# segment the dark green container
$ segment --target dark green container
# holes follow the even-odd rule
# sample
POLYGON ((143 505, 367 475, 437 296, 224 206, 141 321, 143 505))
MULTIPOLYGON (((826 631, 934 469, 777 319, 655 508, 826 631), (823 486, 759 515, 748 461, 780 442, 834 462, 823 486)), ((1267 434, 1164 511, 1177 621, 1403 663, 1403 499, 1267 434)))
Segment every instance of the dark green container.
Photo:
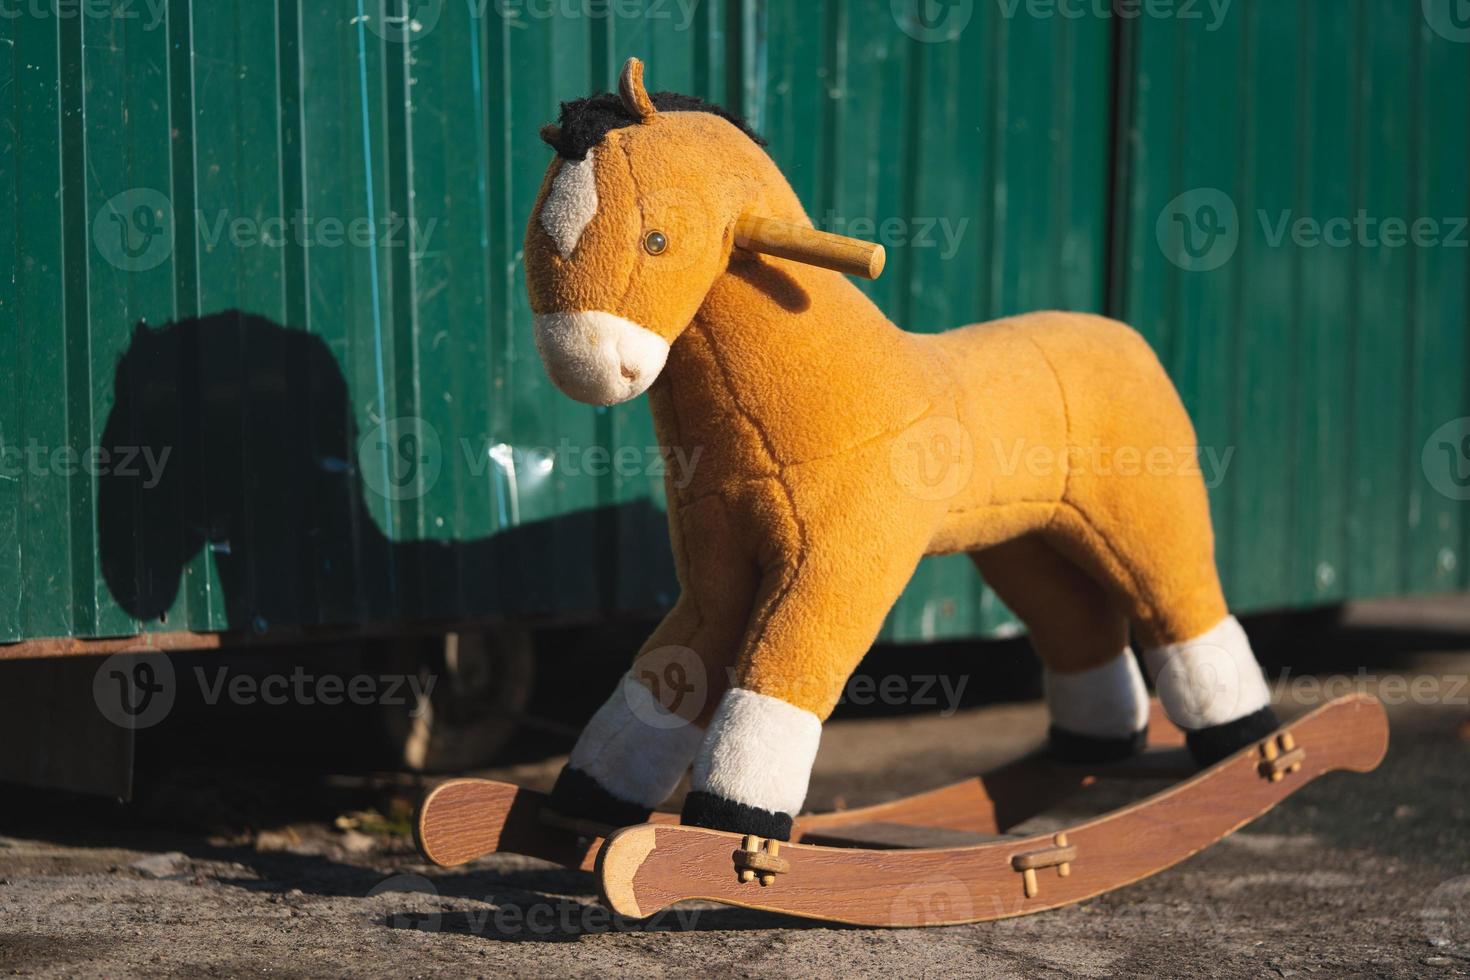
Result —
MULTIPOLYGON (((531 342, 520 260, 521 231, 550 154, 536 134, 562 100, 609 87, 627 54, 645 58, 652 87, 693 92, 746 114, 822 226, 885 241, 891 261, 871 293, 900 325, 925 331, 1043 306, 1105 311, 1132 321, 1156 344, 1200 428, 1230 599, 1243 609, 1466 588, 1470 443, 1467 330, 1470 32, 1453 3, 1357 2, 1181 3, 1138 17, 1099 16, 1093 5, 1002 0, 797 2, 444 0, 381 0, 118 0, 113 9, 0 17, 0 635, 13 655, 44 650, 46 638, 539 618, 654 614, 674 599, 654 436, 645 403, 595 411, 560 396, 545 378, 531 342), (1373 219, 1433 220, 1435 244, 1315 243, 1293 230, 1298 217, 1323 225, 1363 210, 1373 219)), ((888 637, 908 641, 997 633, 1015 625, 962 557, 926 562, 890 619, 888 637)))

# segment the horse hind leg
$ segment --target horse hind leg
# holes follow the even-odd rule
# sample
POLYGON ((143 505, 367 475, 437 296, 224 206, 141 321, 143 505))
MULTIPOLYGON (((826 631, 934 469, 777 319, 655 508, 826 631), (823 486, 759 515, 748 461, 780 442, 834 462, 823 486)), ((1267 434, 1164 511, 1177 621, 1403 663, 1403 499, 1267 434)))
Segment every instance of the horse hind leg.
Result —
POLYGON ((1059 507, 1048 534, 1053 544, 1103 582, 1125 610, 1166 714, 1185 731, 1188 745, 1198 764, 1209 765, 1268 735, 1279 724, 1270 706, 1270 693, 1243 628, 1228 611, 1213 558, 1213 537, 1205 488, 1197 475, 1182 473, 1115 478, 1110 485, 1084 481, 1071 501, 1059 507))
POLYGON ((1044 665, 1044 693, 1050 717, 1049 751, 1062 761, 1086 764, 1112 761, 1130 756, 1144 748, 1148 715, 1148 697, 1136 658, 1128 644, 1128 623, 1123 611, 1106 589, 1035 533, 970 555, 987 583, 1028 628, 1031 643, 1044 665))

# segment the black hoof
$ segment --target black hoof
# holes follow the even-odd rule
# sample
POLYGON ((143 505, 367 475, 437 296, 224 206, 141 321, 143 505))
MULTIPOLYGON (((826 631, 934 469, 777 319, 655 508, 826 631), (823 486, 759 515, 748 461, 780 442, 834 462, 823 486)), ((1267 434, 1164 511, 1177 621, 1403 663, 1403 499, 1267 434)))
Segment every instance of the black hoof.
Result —
POLYGON ((784 841, 790 841, 794 819, 790 814, 769 811, 728 800, 707 792, 693 791, 687 795, 682 811, 681 822, 688 825, 757 836, 784 841))
POLYGON ((1120 761, 1131 757, 1143 751, 1147 743, 1147 728, 1125 737, 1104 737, 1079 734, 1054 725, 1049 728, 1048 753, 1053 760, 1067 765, 1095 765, 1120 761))
POLYGON ((1279 720, 1270 705, 1230 722, 1197 730, 1186 731, 1186 743, 1197 764, 1203 767, 1208 767, 1251 744, 1262 740, 1279 727, 1279 720))
POLYGON ((581 770, 566 765, 562 770, 550 795, 547 807, 558 815, 616 827, 630 826, 646 822, 652 808, 621 799, 602 787, 595 779, 581 770))

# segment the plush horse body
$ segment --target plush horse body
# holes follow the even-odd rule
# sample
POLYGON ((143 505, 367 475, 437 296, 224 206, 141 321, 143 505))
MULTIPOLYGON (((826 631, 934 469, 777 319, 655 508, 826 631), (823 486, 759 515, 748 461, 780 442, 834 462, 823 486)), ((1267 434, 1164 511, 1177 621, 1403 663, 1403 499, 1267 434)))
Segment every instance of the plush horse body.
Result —
POLYGON ((1216 572, 1207 500, 1186 409, 1144 339, 1121 323, 1085 313, 1042 312, 922 336, 901 330, 838 272, 742 247, 736 230, 746 218, 809 229, 811 221, 777 167, 740 121, 689 97, 643 91, 640 64, 629 61, 618 94, 564 103, 561 123, 542 132, 557 152, 528 226, 525 255, 538 347, 552 381, 578 400, 607 405, 648 391, 659 440, 699 459, 691 480, 667 488, 671 536, 682 592, 620 686, 584 731, 553 793, 552 805, 563 814, 616 824, 640 821, 694 767, 684 822, 784 839, 803 800, 822 725, 923 555, 968 552, 997 594, 1024 621, 1045 666, 1053 752, 1087 762, 1127 755, 1143 747, 1148 698, 1128 637, 1133 631, 1168 712, 1206 764, 1275 728, 1263 679, 1242 629, 1228 614, 1216 572))

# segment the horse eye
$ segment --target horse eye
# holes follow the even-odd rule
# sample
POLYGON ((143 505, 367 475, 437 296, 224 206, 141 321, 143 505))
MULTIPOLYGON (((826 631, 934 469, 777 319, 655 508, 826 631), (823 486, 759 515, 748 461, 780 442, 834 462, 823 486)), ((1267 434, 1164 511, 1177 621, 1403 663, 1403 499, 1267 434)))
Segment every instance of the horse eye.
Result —
POLYGON ((643 242, 645 250, 652 255, 658 255, 665 251, 667 247, 667 240, 665 235, 658 231, 650 231, 645 237, 643 242))

